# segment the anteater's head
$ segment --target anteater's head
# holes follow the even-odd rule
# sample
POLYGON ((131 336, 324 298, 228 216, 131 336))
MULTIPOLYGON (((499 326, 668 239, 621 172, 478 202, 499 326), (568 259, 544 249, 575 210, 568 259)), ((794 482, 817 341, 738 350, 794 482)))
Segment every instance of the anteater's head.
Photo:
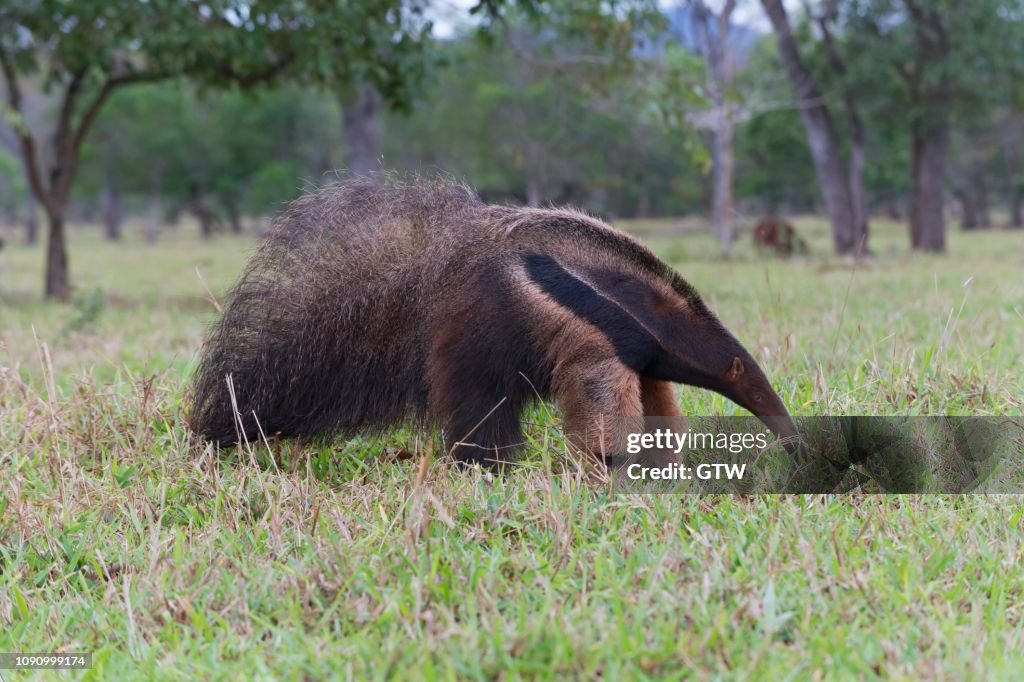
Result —
POLYGON ((723 373, 719 371, 710 373, 702 379, 703 386, 721 394, 758 417, 770 429, 784 440, 784 444, 788 451, 794 451, 798 433, 783 401, 773 388, 762 370, 737 342, 732 360, 727 371, 723 373))
POLYGON ((547 295, 604 334, 623 363, 646 377, 714 390, 754 414, 785 442, 787 450, 794 453, 798 432, 786 408, 757 363, 705 305, 694 288, 635 239, 585 215, 569 211, 534 209, 510 212, 523 241, 542 243, 545 253, 528 252, 522 257, 527 277, 547 295))
POLYGON ((785 405, 760 367, 745 349, 719 321, 692 294, 684 297, 682 304, 670 305, 671 313, 663 318, 659 336, 659 349, 647 372, 656 378, 682 383, 715 391, 757 416, 766 426, 782 439, 787 450, 794 453, 798 434, 796 427, 785 405))

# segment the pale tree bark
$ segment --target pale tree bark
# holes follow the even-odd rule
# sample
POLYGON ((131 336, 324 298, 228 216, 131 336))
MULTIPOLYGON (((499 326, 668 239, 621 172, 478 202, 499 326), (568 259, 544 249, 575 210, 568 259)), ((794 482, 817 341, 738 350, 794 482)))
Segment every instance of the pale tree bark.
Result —
POLYGON ((147 243, 152 244, 156 243, 158 238, 162 216, 162 203, 159 193, 152 196, 149 209, 149 214, 147 217, 145 231, 145 238, 147 243))
POLYGON ((154 164, 151 171, 150 182, 150 204, 145 229, 145 238, 147 243, 152 244, 156 243, 158 237, 163 216, 162 201, 163 170, 160 164, 154 164))
MULTIPOLYGON (((532 139, 528 139, 522 144, 523 154, 523 167, 527 205, 531 207, 540 207, 547 196, 548 178, 548 150, 545 142, 532 139)), ((520 110, 521 118, 525 124, 526 116, 524 111, 520 110)), ((528 130, 528 126, 524 125, 522 130, 528 130)))
POLYGON ((797 98, 800 116, 804 127, 825 205, 832 227, 835 248, 838 254, 857 254, 860 246, 848 173, 843 161, 832 118, 816 82, 801 56, 781 0, 762 0, 762 4, 772 24, 782 64, 797 98))
POLYGON ((730 43, 731 18, 737 4, 736 0, 726 0, 721 10, 716 14, 709 9, 703 0, 690 0, 689 4, 693 8, 697 41, 707 72, 707 86, 713 110, 711 120, 712 192, 712 220, 724 254, 730 256, 735 238, 733 194, 735 161, 734 146, 735 106, 729 99, 729 92, 734 82, 735 73, 730 43))
POLYGON ((1013 228, 1024 228, 1024 114, 1013 112, 1008 115, 1002 127, 1004 153, 1009 203, 1009 226, 1013 228))
POLYGON ((541 184, 533 177, 528 177, 526 181, 526 202, 528 207, 536 208, 541 205, 543 198, 543 189, 541 184))
POLYGON ((120 194, 116 181, 108 174, 106 186, 101 194, 100 203, 105 236, 109 241, 120 241, 122 233, 122 216, 120 194))
POLYGON ((356 86, 355 90, 342 100, 342 110, 343 126, 346 154, 346 166, 349 171, 356 173, 366 173, 379 168, 380 128, 379 117, 382 101, 374 86, 368 83, 363 83, 356 86))

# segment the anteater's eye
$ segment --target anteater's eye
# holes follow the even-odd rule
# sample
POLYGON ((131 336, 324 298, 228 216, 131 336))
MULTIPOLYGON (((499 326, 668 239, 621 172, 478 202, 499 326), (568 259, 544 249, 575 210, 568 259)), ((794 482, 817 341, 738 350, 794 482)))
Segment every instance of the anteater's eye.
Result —
POLYGON ((754 393, 752 397, 755 403, 762 403, 764 398, 762 393, 754 393))

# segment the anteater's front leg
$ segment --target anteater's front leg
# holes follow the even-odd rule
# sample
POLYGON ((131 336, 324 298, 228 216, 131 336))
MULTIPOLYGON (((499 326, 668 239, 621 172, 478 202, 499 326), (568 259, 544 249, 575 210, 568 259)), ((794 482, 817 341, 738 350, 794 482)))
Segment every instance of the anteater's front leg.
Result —
MULTIPOLYGON (((666 428, 680 434, 687 432, 688 422, 682 415, 671 383, 646 377, 641 377, 641 397, 645 419, 643 420, 645 432, 653 433, 666 428)), ((661 449, 647 448, 642 458, 644 462, 657 466, 680 461, 679 455, 670 446, 661 449)))
POLYGON ((640 377, 614 357, 602 359, 584 358, 559 364, 552 378, 552 391, 565 416, 565 431, 571 443, 582 450, 587 451, 611 464, 624 453, 620 452, 625 436, 618 430, 634 427, 643 415, 643 406, 641 396, 640 377), (626 420, 621 417, 636 418, 626 420))
POLYGON ((675 397, 671 383, 646 377, 641 377, 641 397, 644 415, 650 417, 681 417, 681 411, 675 397))

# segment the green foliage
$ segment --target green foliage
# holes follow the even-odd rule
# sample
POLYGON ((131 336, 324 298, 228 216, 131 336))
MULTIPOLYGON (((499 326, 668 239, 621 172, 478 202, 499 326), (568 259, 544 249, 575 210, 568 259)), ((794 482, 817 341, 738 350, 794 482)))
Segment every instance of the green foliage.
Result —
MULTIPOLYGON (((1024 21, 1018 0, 938 0, 924 3, 919 0, 853 0, 839 3, 833 27, 837 44, 846 61, 847 73, 840 75, 828 66, 820 43, 809 37, 814 33, 805 23, 802 27, 817 76, 835 100, 837 87, 851 88, 862 111, 879 126, 897 120, 907 123, 934 114, 934 94, 945 89, 957 110, 973 115, 979 109, 1007 103, 1020 94, 1024 65, 1024 21)), ((817 14, 824 2, 810 3, 817 14)))
POLYGON ((372 81, 385 96, 399 104, 409 102, 412 87, 429 59, 425 50, 430 23, 423 18, 421 3, 394 0, 307 2, 300 0, 269 0, 253 3, 230 0, 149 0, 145 2, 94 2, 90 0, 47 1, 6 4, 0 11, 0 47, 11 55, 19 73, 38 74, 47 85, 62 84, 78 73, 97 86, 112 79, 155 80, 184 75, 205 86, 216 87, 293 81, 333 85, 362 80, 372 81))
POLYGON ((785 207, 789 210, 806 210, 814 206, 819 197, 814 171, 803 128, 796 112, 789 110, 774 110, 756 115, 738 128, 736 143, 738 164, 735 195, 762 203, 762 209, 769 211, 785 207))
MULTIPOLYGON (((386 166, 415 170, 441 169, 466 179, 489 199, 573 203, 602 214, 625 215, 640 213, 666 214, 694 209, 700 206, 700 173, 686 146, 686 134, 657 124, 631 79, 615 77, 614 86, 596 90, 579 80, 584 77, 558 60, 566 53, 550 52, 548 57, 531 60, 509 50, 491 49, 470 38, 447 45, 444 55, 450 65, 409 116, 389 116, 384 119, 383 155, 386 166)), ((531 55, 544 53, 530 42, 531 55)))
POLYGON ((27 193, 27 188, 19 160, 0 148, 0 214, 11 214, 19 208, 27 193))
POLYGON ((76 294, 71 301, 73 314, 67 322, 61 332, 61 336, 66 336, 74 332, 82 332, 92 329, 106 308, 107 300, 105 291, 100 287, 95 287, 87 291, 76 294))
POLYGON ((203 95, 179 80, 121 90, 113 97, 97 121, 94 133, 84 147, 81 179, 76 187, 78 196, 91 201, 109 183, 126 195, 161 195, 176 204, 187 200, 195 187, 221 204, 254 215, 269 213, 298 194, 304 184, 323 182, 323 174, 338 165, 340 127, 335 99, 313 90, 289 86, 272 90, 208 92, 203 95))

